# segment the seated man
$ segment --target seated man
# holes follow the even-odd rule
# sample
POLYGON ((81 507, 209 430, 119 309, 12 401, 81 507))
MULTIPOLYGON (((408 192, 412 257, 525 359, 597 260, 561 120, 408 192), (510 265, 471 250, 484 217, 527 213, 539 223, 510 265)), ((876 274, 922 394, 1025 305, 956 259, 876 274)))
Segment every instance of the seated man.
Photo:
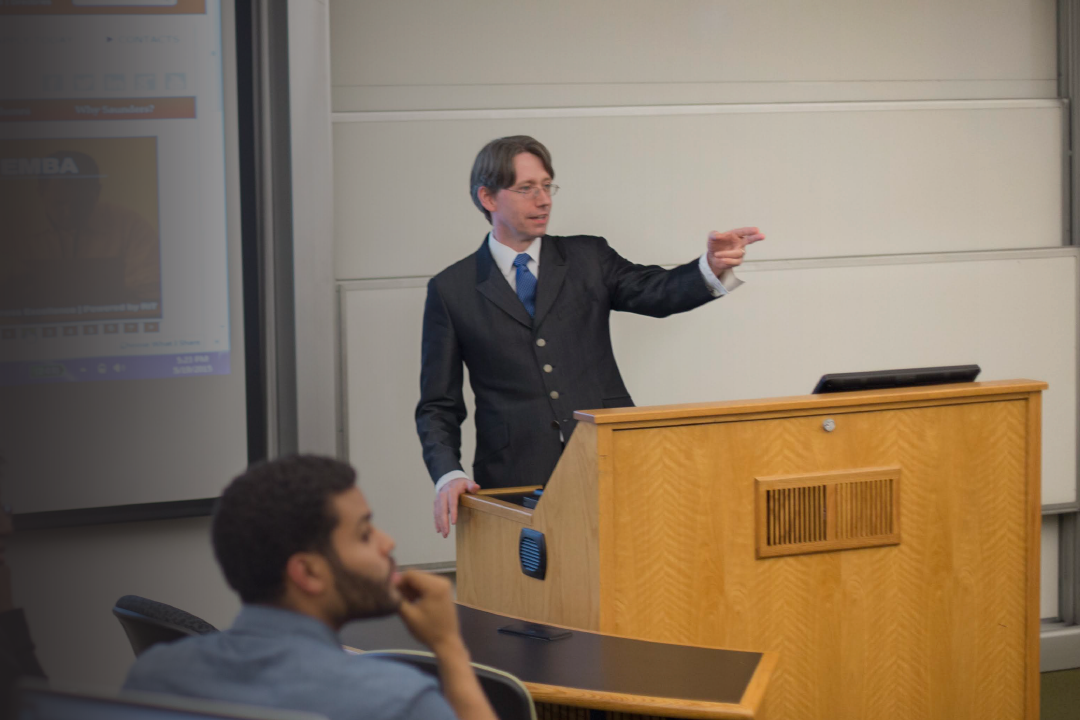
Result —
POLYGON ((328 458, 293 456, 253 466, 227 486, 215 509, 212 525, 213 549, 229 585, 239 594, 244 606, 230 630, 152 647, 133 664, 124 688, 320 713, 331 720, 397 718, 453 718, 494 720, 495 716, 472 669, 459 629, 449 581, 414 571, 398 573, 391 555, 395 542, 372 524, 372 516, 350 465, 328 458), (436 654, 443 691, 431 677, 398 662, 348 654, 341 647, 335 634, 347 621, 390 614, 397 611, 413 634, 436 654))

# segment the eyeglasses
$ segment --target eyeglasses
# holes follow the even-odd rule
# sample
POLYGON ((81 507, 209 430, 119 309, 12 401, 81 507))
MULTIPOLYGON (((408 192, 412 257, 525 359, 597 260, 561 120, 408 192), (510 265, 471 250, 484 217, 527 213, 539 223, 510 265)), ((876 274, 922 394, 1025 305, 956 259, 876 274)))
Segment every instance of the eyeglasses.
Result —
POLYGON ((517 193, 522 196, 534 199, 537 198, 542 190, 550 197, 556 196, 560 186, 553 184, 549 184, 534 186, 528 186, 518 189, 507 189, 511 192, 517 193))

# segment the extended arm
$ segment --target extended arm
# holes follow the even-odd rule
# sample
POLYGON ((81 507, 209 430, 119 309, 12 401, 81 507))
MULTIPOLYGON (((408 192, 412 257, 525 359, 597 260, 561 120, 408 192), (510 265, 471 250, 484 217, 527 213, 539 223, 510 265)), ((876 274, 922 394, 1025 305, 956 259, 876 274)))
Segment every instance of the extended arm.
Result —
POLYGON ((660 317, 693 309, 713 298, 724 294, 715 289, 719 283, 711 281, 710 274, 724 283, 724 288, 729 291, 742 284, 730 271, 742 263, 746 245, 765 239, 757 228, 748 227, 725 232, 711 232, 708 237, 706 252, 696 261, 668 270, 658 266, 637 265, 623 258, 604 241, 600 251, 605 283, 609 290, 613 309, 660 317))

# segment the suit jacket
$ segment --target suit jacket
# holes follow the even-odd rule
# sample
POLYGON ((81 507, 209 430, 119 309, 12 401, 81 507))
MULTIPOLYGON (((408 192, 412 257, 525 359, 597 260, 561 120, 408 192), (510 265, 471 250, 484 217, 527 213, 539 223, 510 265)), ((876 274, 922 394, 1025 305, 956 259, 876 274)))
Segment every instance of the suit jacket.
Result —
POLYGON ((560 432, 568 441, 575 425, 574 410, 632 406, 632 399, 622 380, 611 346, 609 316, 612 309, 659 317, 693 309, 714 298, 695 261, 671 270, 633 264, 616 253, 602 237, 543 237, 534 319, 530 317, 496 264, 485 241, 477 252, 441 272, 429 282, 423 323, 421 393, 415 416, 426 464, 433 481, 453 470, 460 470, 460 427, 467 414, 462 392, 463 364, 467 366, 475 400, 476 450, 471 477, 484 488, 545 485, 563 450, 560 432))

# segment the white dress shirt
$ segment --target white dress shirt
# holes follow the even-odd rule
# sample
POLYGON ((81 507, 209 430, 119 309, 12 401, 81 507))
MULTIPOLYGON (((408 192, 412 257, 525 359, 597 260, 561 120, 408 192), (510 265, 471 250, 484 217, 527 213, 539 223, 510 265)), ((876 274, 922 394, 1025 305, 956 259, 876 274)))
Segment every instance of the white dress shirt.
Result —
MULTIPOLYGON (((699 260, 699 268, 704 279, 714 297, 722 297, 743 284, 730 268, 725 269, 718 278, 712 271, 708 263, 707 253, 703 253, 699 260)), ((513 263, 519 253, 495 239, 494 233, 490 231, 487 242, 488 247, 497 266, 516 294, 516 269, 513 263)), ((531 257, 527 264, 527 269, 539 280, 539 261, 543 237, 536 237, 524 251, 531 257)), ((435 486, 436 494, 449 483, 458 478, 469 478, 467 474, 460 470, 453 470, 440 477, 435 486)))
MULTIPOLYGON (((513 263, 519 253, 495 239, 493 232, 489 232, 487 241, 488 247, 497 266, 510 285, 511 289, 516 292, 516 268, 513 263)), ((527 264, 527 268, 539 281, 539 264, 540 254, 543 238, 537 236, 524 251, 531 257, 527 264)))

